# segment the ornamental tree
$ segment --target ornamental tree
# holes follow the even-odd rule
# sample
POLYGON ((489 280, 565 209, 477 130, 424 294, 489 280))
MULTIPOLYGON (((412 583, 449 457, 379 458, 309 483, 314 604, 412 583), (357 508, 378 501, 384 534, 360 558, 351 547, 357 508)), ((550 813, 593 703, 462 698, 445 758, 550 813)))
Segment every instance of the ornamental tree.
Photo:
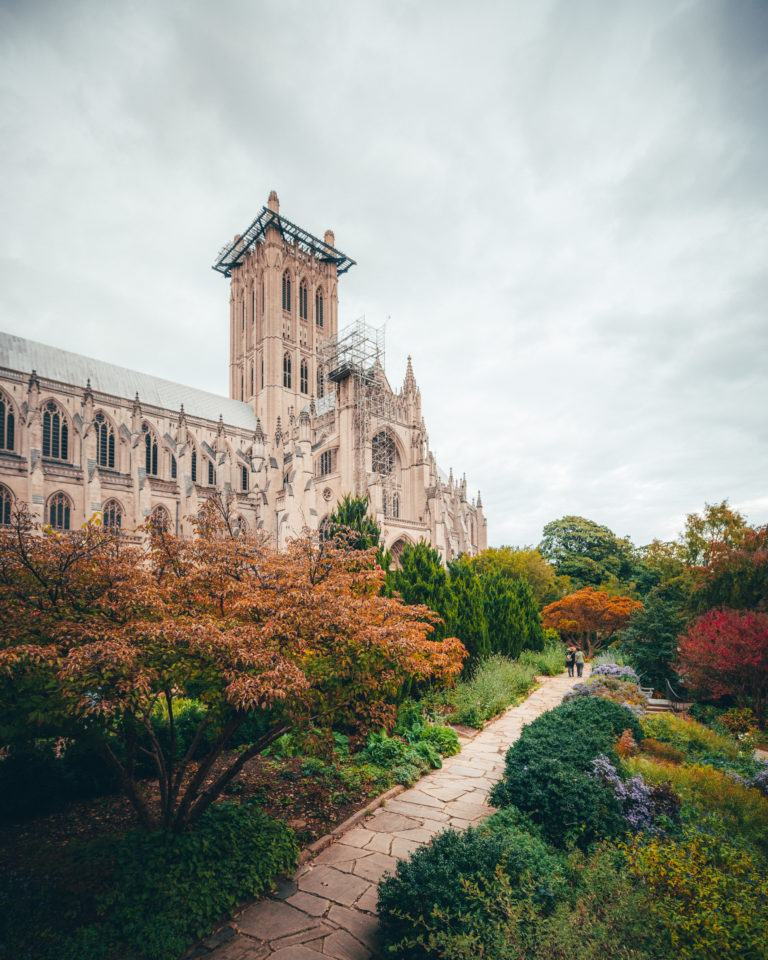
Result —
POLYGON ((692 598, 694 606, 700 611, 717 606, 727 606, 731 608, 768 610, 768 525, 756 528, 748 528, 743 531, 743 538, 736 544, 720 542, 712 546, 709 552, 707 565, 701 570, 692 598))
POLYGON ((371 552, 370 563, 361 563, 361 554, 306 532, 278 553, 264 535, 236 535, 225 504, 208 501, 196 522, 196 536, 183 540, 151 526, 143 543, 133 542, 120 532, 91 524, 69 535, 37 529, 25 508, 17 509, 13 526, 0 534, 0 694, 16 689, 37 693, 29 700, 0 698, 0 724, 17 730, 22 722, 60 736, 89 735, 115 770, 143 826, 181 829, 197 820, 249 760, 287 731, 313 724, 387 722, 402 684, 412 681, 450 682, 461 670, 466 652, 458 640, 433 641, 430 610, 380 595, 384 574, 371 552), (180 745, 175 722, 177 700, 197 698, 206 709, 189 742, 180 745), (224 752, 235 734, 256 718, 261 733, 237 753, 224 752), (137 778, 137 757, 150 758, 158 778, 155 792, 137 778), (152 721, 158 708, 168 713, 169 743, 158 736, 152 721))
POLYGON ((678 671, 687 685, 705 696, 716 698, 731 697, 740 706, 749 706, 758 718, 764 717, 768 695, 768 613, 755 611, 737 611, 724 608, 710 611, 692 622, 679 642, 678 671))
POLYGON ((542 613, 542 621, 545 628, 556 629, 561 635, 576 642, 591 656, 598 647, 608 642, 616 632, 625 626, 633 612, 642 608, 643 604, 627 596, 613 596, 603 591, 588 587, 577 591, 545 607, 542 613))

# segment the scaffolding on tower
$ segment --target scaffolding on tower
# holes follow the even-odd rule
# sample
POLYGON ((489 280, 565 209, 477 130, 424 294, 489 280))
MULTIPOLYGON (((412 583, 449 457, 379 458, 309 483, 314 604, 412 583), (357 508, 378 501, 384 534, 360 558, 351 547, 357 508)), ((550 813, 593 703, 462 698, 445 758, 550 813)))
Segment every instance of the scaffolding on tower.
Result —
POLYGON ((325 379, 338 384, 350 377, 352 383, 354 410, 354 442, 353 483, 355 496, 366 496, 368 492, 367 447, 371 445, 371 470, 382 490, 382 504, 385 516, 390 515, 396 482, 395 472, 396 450, 394 441, 386 425, 397 421, 397 406, 384 378, 385 358, 385 336, 383 328, 376 328, 367 324, 364 315, 325 343, 321 354, 325 379))

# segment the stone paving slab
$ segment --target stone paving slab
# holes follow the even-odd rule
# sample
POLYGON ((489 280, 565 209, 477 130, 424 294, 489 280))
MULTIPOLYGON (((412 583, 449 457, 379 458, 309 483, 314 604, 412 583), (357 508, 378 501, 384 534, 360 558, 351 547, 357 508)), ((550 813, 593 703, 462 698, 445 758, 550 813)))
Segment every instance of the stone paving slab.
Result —
POLYGON ((270 897, 246 908, 233 922, 240 932, 207 955, 209 960, 316 960, 323 957, 338 960, 374 960, 378 955, 377 885, 382 876, 395 870, 397 860, 410 854, 446 828, 462 829, 480 823, 494 811, 486 800, 492 786, 503 774, 505 753, 527 723, 558 704, 575 680, 564 675, 541 679, 540 687, 519 706, 511 708, 480 732, 462 731, 460 754, 444 761, 443 767, 422 778, 416 786, 389 800, 298 870, 293 880, 282 883, 270 897))

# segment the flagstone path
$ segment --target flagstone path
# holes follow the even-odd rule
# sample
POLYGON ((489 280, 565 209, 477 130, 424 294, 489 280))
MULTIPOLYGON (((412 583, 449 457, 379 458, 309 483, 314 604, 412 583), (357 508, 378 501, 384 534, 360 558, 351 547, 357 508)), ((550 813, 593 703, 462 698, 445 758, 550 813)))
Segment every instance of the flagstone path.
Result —
POLYGON ((322 957, 338 960, 373 960, 377 955, 377 885, 384 873, 393 871, 398 861, 448 827, 462 829, 479 823, 493 812, 487 801, 489 791, 502 774, 505 753, 527 723, 558 704, 575 680, 564 675, 541 679, 540 687, 518 706, 511 708, 471 739, 463 738, 461 753, 445 760, 441 769, 430 772, 413 787, 389 801, 298 870, 293 880, 283 882, 271 896, 246 908, 234 921, 192 955, 211 960, 317 960, 322 957))

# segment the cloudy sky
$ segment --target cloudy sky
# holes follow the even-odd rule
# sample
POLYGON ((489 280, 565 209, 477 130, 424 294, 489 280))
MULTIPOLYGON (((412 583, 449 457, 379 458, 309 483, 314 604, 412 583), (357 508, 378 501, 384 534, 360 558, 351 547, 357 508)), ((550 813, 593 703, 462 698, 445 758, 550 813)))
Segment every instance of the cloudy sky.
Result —
POLYGON ((228 283, 210 268, 219 246, 246 227, 275 188, 286 216, 318 235, 333 227, 338 247, 359 262, 340 283, 342 324, 361 316, 386 328, 388 376, 399 384, 411 353, 433 448, 443 468, 467 473, 470 493, 482 490, 491 543, 538 543, 544 523, 568 513, 585 515, 640 543, 677 534, 687 513, 726 497, 754 523, 768 523, 768 7, 764 0, 562 0, 334 2, 50 2, 0 0, 0 329, 221 393, 228 388, 228 283))

